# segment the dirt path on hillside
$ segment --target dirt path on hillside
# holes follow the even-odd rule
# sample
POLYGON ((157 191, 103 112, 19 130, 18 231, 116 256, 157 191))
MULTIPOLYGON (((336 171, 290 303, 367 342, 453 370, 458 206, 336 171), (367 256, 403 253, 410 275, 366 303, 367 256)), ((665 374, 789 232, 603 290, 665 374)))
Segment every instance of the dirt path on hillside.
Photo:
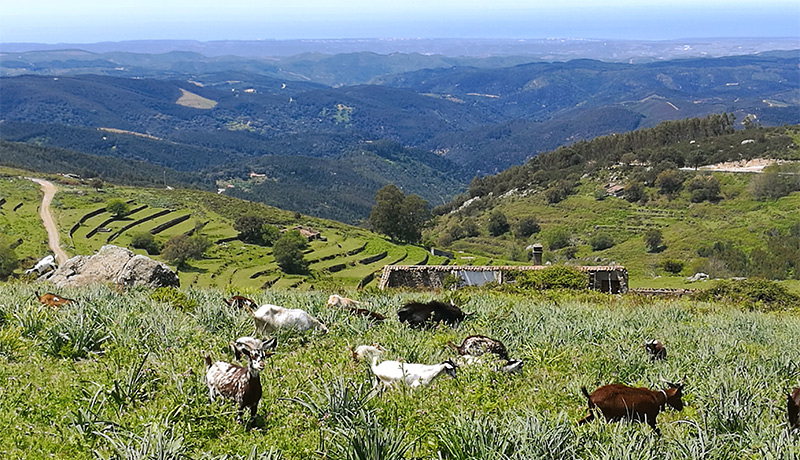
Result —
POLYGON ((56 186, 50 182, 45 180, 34 178, 28 178, 42 186, 44 195, 40 209, 40 216, 48 234, 49 246, 55 255, 57 264, 61 266, 68 258, 67 254, 60 248, 60 237, 55 223, 50 212, 50 204, 57 190, 56 186))

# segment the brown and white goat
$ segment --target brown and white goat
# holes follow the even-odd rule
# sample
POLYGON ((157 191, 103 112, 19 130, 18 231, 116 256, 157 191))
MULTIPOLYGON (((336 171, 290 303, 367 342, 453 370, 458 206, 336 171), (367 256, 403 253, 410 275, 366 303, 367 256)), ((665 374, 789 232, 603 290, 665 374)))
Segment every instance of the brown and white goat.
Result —
POLYGON ((226 304, 231 307, 242 308, 249 308, 253 309, 258 307, 255 301, 243 296, 236 295, 228 299, 222 299, 226 304))
POLYGON ((265 368, 265 359, 272 355, 277 343, 277 339, 273 339, 258 346, 253 347, 253 342, 244 343, 237 341, 234 346, 238 352, 248 357, 248 366, 244 367, 221 361, 212 362, 210 356, 204 357, 207 368, 206 381, 209 391, 209 397, 212 402, 219 396, 234 400, 237 405, 238 416, 237 420, 241 423, 243 419, 243 413, 245 409, 249 409, 250 417, 247 425, 252 424, 256 417, 258 405, 262 395, 262 386, 260 380, 260 372, 265 368))
POLYGON ((787 404, 788 426, 789 432, 800 427, 800 388, 793 388, 791 392, 787 394, 787 404))
POLYGON ((59 307, 74 302, 74 300, 58 296, 54 294, 50 293, 46 293, 41 295, 37 292, 34 293, 36 297, 42 304, 47 305, 53 307, 59 307))
POLYGON ((666 348, 663 343, 658 340, 654 339, 650 339, 645 342, 644 347, 650 357, 651 361, 661 360, 665 360, 667 356, 666 348))
POLYGON ((327 307, 347 307, 351 314, 359 316, 364 316, 375 321, 380 322, 386 319, 386 317, 379 313, 368 310, 369 309, 360 308, 361 302, 334 294, 329 296, 327 303, 327 307))
POLYGON ((682 392, 684 387, 682 383, 675 384, 667 382, 668 389, 654 391, 643 387, 635 388, 620 384, 613 384, 600 387, 590 394, 584 386, 581 390, 588 400, 589 415, 578 422, 579 426, 592 421, 595 417, 594 410, 598 408, 607 421, 614 421, 627 420, 648 423, 658 435, 662 434, 656 425, 656 419, 659 412, 669 406, 679 411, 683 409, 682 392))

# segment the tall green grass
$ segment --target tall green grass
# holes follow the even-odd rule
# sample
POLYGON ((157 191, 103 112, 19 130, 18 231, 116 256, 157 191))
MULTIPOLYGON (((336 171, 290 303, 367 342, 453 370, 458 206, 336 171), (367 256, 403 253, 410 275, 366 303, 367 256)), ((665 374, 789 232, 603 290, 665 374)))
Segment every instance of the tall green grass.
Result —
POLYGON ((443 326, 417 332, 398 323, 394 312, 406 301, 435 298, 435 293, 367 291, 346 293, 390 318, 378 325, 341 309, 325 307, 328 292, 252 291, 255 301, 305 309, 329 325, 330 334, 278 333, 279 347, 262 374, 264 393, 253 430, 236 423, 233 403, 209 403, 202 355, 233 362, 227 342, 254 332, 248 313, 222 303, 225 292, 189 288, 178 295, 157 295, 145 288, 119 294, 103 286, 58 292, 78 301, 58 310, 39 305, 32 295, 35 285, 0 284, 0 454, 4 458, 201 458, 205 459, 412 458, 580 459, 659 458, 796 458, 800 453, 798 434, 788 434, 785 419, 785 391, 800 384, 800 318, 793 309, 763 313, 723 302, 675 301, 552 291, 525 295, 470 291, 441 295, 475 314, 455 329, 443 326), (376 342, 387 348, 387 358, 435 364, 453 356, 446 341, 459 341, 470 334, 484 334, 504 341, 512 357, 526 361, 521 377, 495 373, 488 366, 460 367, 457 379, 441 378, 429 387, 413 390, 400 388, 374 393, 368 364, 353 361, 349 347, 376 342), (578 428, 576 423, 588 410, 579 386, 594 388, 611 382, 660 388, 660 376, 670 380, 686 379, 685 410, 659 414, 660 438, 646 425, 596 421, 578 428), (651 364, 641 346, 645 339, 656 337, 668 346, 668 360, 651 364))

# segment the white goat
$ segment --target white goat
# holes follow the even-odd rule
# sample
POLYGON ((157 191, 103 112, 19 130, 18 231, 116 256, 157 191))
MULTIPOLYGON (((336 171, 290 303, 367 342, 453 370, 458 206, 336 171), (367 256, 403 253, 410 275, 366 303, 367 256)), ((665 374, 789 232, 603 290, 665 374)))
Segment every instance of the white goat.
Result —
POLYGON ((242 422, 244 409, 250 409, 249 425, 254 421, 262 394, 262 388, 260 380, 260 373, 265 367, 264 358, 271 356, 277 344, 276 338, 262 344, 257 348, 251 348, 250 344, 258 344, 261 340, 246 337, 241 339, 252 339, 247 341, 232 343, 238 355, 243 354, 249 358, 248 366, 244 367, 221 361, 212 362, 210 356, 204 357, 207 366, 206 381, 209 391, 209 397, 212 402, 220 396, 236 401, 238 414, 237 421, 242 422))
MULTIPOLYGON (((371 356, 372 360, 371 365, 371 370, 380 383, 383 383, 384 387, 391 387, 397 382, 402 382, 412 388, 428 385, 443 373, 449 375, 454 378, 456 377, 456 364, 449 360, 439 364, 431 365, 411 363, 406 363, 397 361, 389 360, 378 363, 379 358, 383 353, 378 347, 372 346, 365 346, 362 350, 364 356, 371 356)), ((374 383, 377 387, 378 382, 374 383)))
POLYGON ((57 267, 55 263, 55 259, 54 255, 47 255, 47 256, 38 261, 35 266, 29 269, 25 270, 24 274, 29 274, 35 272, 40 275, 49 271, 54 271, 57 267))
POLYGON ((325 325, 302 309, 291 309, 269 304, 265 304, 255 311, 249 309, 254 319, 256 331, 263 333, 270 333, 280 328, 294 329, 301 331, 315 329, 327 334, 328 330, 325 325))
POLYGON ((361 304, 361 302, 334 294, 329 296, 327 303, 327 307, 338 306, 342 306, 347 307, 356 306, 361 304))

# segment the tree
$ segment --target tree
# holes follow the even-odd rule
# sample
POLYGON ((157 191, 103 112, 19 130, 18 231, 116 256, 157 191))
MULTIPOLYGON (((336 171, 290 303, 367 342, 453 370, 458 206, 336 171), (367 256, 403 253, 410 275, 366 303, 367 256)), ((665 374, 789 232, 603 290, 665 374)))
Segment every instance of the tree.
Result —
POLYGON ((673 195, 681 190, 684 180, 679 171, 672 169, 667 169, 658 174, 654 184, 659 188, 659 193, 666 195, 673 195))
POLYGON ((662 246, 663 240, 662 233, 660 229, 648 229, 645 233, 644 237, 645 245, 649 253, 656 252, 660 250, 662 246))
POLYGON ((288 273, 299 274, 306 273, 308 269, 308 263, 304 258, 304 251, 308 246, 308 240, 296 230, 291 230, 283 233, 278 240, 274 243, 273 255, 277 264, 284 272, 288 273))
POLYGON ((626 200, 632 203, 634 202, 641 201, 645 197, 645 193, 643 184, 637 181, 634 181, 627 184, 623 190, 623 195, 626 200))
POLYGON ((6 278, 13 273, 15 269, 20 265, 16 254, 14 250, 7 242, 0 240, 0 278, 6 278))
POLYGON ((98 190, 102 188, 104 184, 102 180, 98 177, 94 177, 89 183, 90 187, 94 188, 94 189, 98 190))
POLYGON ((254 244, 261 244, 262 228, 267 222, 265 218, 254 214, 249 214, 236 218, 234 225, 234 229, 239 232, 238 238, 244 242, 254 244))
POLYGON ((106 211, 113 215, 113 217, 118 218, 124 217, 130 213, 130 208, 128 204, 124 201, 120 199, 113 199, 108 201, 106 207, 106 211))
POLYGON ((506 216, 499 210, 494 210, 490 215, 488 221, 488 231, 491 236, 499 236, 504 234, 508 232, 511 226, 508 224, 506 216))
POLYGON ((533 217, 528 216, 521 219, 517 222, 514 232, 517 237, 522 238, 527 238, 532 235, 540 232, 541 228, 537 220, 533 217))
POLYGON ((131 247, 146 250, 149 255, 154 255, 159 254, 161 248, 159 244, 151 233, 144 231, 146 232, 139 232, 132 235, 131 242, 131 247))
POLYGON ((707 176, 697 175, 687 183, 687 189, 691 194, 690 201, 696 203, 708 200, 710 201, 717 199, 720 192, 720 185, 718 180, 712 176, 707 176))
POLYGON ((201 258, 211 243, 205 236, 198 234, 190 236, 183 234, 172 236, 164 245, 163 248, 162 257, 167 261, 175 264, 179 267, 183 267, 188 260, 201 258))
POLYGON ((421 239, 421 229, 430 216, 427 201, 416 195, 406 195, 392 184, 379 189, 375 196, 375 204, 370 214, 368 221, 373 230, 386 235, 393 240, 405 241, 415 243, 421 239))

